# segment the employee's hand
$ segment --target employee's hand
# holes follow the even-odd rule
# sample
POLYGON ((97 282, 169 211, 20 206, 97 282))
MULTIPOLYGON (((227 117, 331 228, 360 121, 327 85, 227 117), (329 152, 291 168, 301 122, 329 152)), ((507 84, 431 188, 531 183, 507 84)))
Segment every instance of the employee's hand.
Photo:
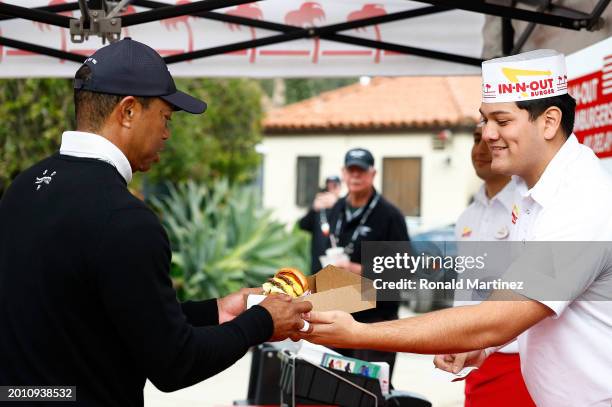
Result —
POLYGON ((242 289, 225 297, 217 299, 218 312, 219 316, 219 324, 230 321, 245 311, 246 307, 247 296, 250 294, 262 294, 262 288, 242 288, 242 289))
POLYGON ((310 324, 310 328, 309 332, 301 332, 291 339, 304 339, 313 343, 340 348, 352 348, 358 346, 358 338, 363 329, 366 329, 365 324, 359 323, 348 313, 341 311, 316 312, 312 311, 304 317, 310 324))
POLYGON ((465 367, 471 366, 480 367, 486 358, 485 350, 476 350, 476 351, 454 354, 436 355, 434 359, 434 365, 438 368, 442 370, 456 374, 465 367))
POLYGON ((348 260, 336 260, 334 266, 339 267, 358 275, 362 275, 362 266, 361 264, 352 262, 348 260))
POLYGON ((304 315, 312 310, 312 305, 309 301, 293 302, 290 296, 279 294, 269 295, 264 301, 262 301, 259 305, 265 308, 272 316, 274 327, 274 331, 272 336, 268 341, 278 341, 283 340, 305 328, 306 323, 303 319, 304 315))
POLYGON ((317 194, 316 195, 313 204, 313 208, 315 211, 319 211, 323 209, 327 209, 332 207, 336 202, 338 198, 336 195, 330 192, 322 192, 317 194))

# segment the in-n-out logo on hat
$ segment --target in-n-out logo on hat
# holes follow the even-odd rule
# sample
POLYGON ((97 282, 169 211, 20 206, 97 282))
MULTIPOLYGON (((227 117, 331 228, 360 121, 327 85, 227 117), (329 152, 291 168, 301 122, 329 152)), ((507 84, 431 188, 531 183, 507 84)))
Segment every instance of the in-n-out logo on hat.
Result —
POLYGON ((564 55, 552 50, 537 50, 502 58, 498 58, 483 62, 482 67, 483 84, 482 89, 482 103, 511 102, 544 98, 562 95, 567 93, 567 75, 564 55))

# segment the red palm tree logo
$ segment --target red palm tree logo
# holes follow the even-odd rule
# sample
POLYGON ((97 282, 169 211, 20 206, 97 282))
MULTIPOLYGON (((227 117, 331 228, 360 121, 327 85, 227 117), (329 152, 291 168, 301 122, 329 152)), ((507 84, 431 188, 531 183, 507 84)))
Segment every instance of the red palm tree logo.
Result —
MULTIPOLYGON (((67 46, 67 32, 65 28, 61 27, 60 28, 61 45, 60 47, 62 51, 66 52, 68 51, 67 46)), ((51 31, 50 25, 43 23, 38 22, 34 22, 40 31, 51 31)), ((50 6, 62 4, 67 4, 66 0, 52 0, 47 4, 50 6)), ((57 13, 68 17, 72 17, 73 15, 71 11, 57 13)), ((66 61, 61 58, 60 63, 64 63, 66 61)))
MULTIPOLYGON (((188 35, 188 52, 192 52, 194 50, 193 41, 193 32, 189 20, 192 17, 186 15, 176 17, 167 19, 161 21, 161 24, 165 26, 167 30, 177 30, 179 24, 183 24, 186 28, 188 35)), ((182 5, 192 3, 188 0, 178 0, 175 5, 182 5)))
MULTIPOLYGON (((377 4, 365 4, 361 9, 350 13, 347 17, 347 21, 352 21, 385 15, 387 14, 384 6, 377 4)), ((376 24, 374 27, 375 36, 377 41, 381 41, 381 35, 379 26, 376 24)), ((375 57, 375 63, 380 63, 381 50, 376 48, 375 57)), ((362 30, 366 32, 366 27, 360 27, 355 29, 358 31, 362 30)))
MULTIPOLYGON (((299 9, 291 11, 285 15, 285 24, 306 28, 315 26, 316 20, 325 21, 325 12, 319 3, 313 2, 306 2, 301 5, 299 9)), ((318 60, 320 39, 317 36, 314 40, 314 53, 312 62, 317 64, 318 60)))
MULTIPOLYGON (((244 17, 252 19, 263 20, 263 14, 257 3, 248 3, 239 5, 235 8, 228 11, 224 14, 230 15, 244 17)), ((256 57, 256 48, 252 47, 249 62, 254 64, 256 57)), ((231 31, 237 30, 241 30, 241 25, 232 23, 227 23, 227 24, 231 31)), ((254 40, 256 39, 256 31, 254 27, 250 27, 251 38, 254 40)))

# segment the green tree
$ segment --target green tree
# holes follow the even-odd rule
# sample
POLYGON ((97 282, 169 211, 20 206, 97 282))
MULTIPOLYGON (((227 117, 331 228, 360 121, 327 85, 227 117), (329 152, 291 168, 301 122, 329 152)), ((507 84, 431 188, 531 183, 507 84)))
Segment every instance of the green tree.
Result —
MULTIPOLYGON (((260 158, 253 147, 261 140, 260 126, 262 115, 261 100, 262 94, 260 86, 256 81, 245 79, 179 79, 176 87, 208 101, 209 107, 205 115, 175 114, 171 125, 172 135, 160 160, 147 177, 154 184, 166 181, 177 182, 189 179, 209 182, 222 176, 233 182, 247 182, 252 178, 260 158)), ((0 81, 0 195, 18 173, 57 150, 64 130, 76 128, 74 114, 72 81, 67 79, 11 79, 0 81)), ((138 188, 141 179, 139 175, 132 186, 138 188)))
POLYGON ((0 195, 14 177, 20 172, 58 149, 62 131, 66 129, 75 128, 73 101, 73 94, 71 81, 66 79, 13 79, 9 80, 0 80, 0 195))
POLYGON ((287 104, 293 103, 319 95, 320 93, 346 86, 357 82, 358 78, 331 78, 309 79, 294 78, 286 80, 286 100, 287 104))
POLYGON ((258 83, 247 79, 185 79, 177 81, 177 87, 208 102, 207 111, 202 115, 177 114, 173 116, 171 125, 172 135, 159 162, 147 176, 150 181, 157 183, 166 181, 177 182, 188 180, 211 182, 222 177, 227 179, 232 183, 243 183, 251 180, 259 161, 259 156, 255 151, 255 145, 261 141, 261 121, 263 114, 261 106, 262 91, 258 83))
POLYGON ((169 193, 159 199, 153 198, 151 202, 158 211, 169 236, 172 248, 172 278, 180 299, 204 299, 222 296, 245 286, 259 286, 280 267, 296 267, 302 270, 308 270, 310 256, 307 233, 296 229, 289 232, 285 225, 274 220, 270 211, 261 208, 257 191, 251 187, 231 185, 225 180, 221 179, 210 186, 190 181, 168 186, 169 193))
MULTIPOLYGON (((316 96, 323 92, 346 86, 357 82, 359 78, 289 78, 284 80, 285 84, 285 103, 290 104, 316 96)), ((274 90, 274 81, 268 79, 260 81, 262 86, 268 96, 272 97, 274 90)))

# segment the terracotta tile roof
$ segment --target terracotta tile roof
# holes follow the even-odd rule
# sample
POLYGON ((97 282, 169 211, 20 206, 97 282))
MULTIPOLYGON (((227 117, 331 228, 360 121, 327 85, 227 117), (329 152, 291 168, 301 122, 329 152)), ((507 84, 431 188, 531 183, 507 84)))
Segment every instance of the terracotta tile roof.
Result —
POLYGON ((465 76, 463 77, 415 77, 375 78, 367 85, 356 84, 320 94, 316 97, 269 111, 263 123, 264 131, 268 133, 323 132, 336 131, 373 131, 436 127, 470 126, 476 123, 479 117, 478 110, 481 98, 481 77, 465 76))

